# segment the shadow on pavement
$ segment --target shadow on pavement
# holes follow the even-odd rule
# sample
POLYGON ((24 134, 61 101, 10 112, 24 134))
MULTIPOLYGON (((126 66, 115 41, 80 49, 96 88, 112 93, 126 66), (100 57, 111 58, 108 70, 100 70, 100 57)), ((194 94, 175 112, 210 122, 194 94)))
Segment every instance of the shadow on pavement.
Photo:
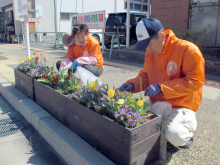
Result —
MULTIPOLYGON (((1 128, 5 128, 4 132, 0 131, 0 133, 4 133, 3 137, 0 136, 0 140, 1 148, 7 148, 7 151, 0 151, 0 153, 3 152, 13 154, 13 157, 19 157, 19 159, 24 159, 20 162, 28 161, 25 163, 29 164, 33 164, 62 165, 66 165, 66 164, 62 159, 52 148, 40 135, 34 128, 32 125, 27 122, 23 116, 19 113, 6 101, 4 97, 0 94, 0 120, 5 119, 10 120, 11 118, 11 122, 9 123, 5 122, 1 122, 1 128), (14 128, 9 127, 10 123, 12 126, 13 123, 14 128), (23 123, 23 127, 18 126, 21 123, 23 123), (14 129, 13 133, 10 134, 11 129, 14 129), (15 128, 22 128, 20 129, 16 129, 15 131, 15 128), (6 123, 5 125, 4 127, 4 123, 6 123)), ((7 162, 11 161, 6 159, 7 162)), ((1 158, 5 159, 3 156, 1 158)))

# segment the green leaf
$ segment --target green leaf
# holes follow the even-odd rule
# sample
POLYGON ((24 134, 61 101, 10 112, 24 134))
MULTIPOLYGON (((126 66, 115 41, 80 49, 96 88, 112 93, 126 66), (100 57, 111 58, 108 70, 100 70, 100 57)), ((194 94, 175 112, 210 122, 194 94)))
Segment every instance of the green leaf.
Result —
POLYGON ((125 101, 124 99, 118 99, 118 103, 119 105, 123 105, 125 101))
POLYGON ((106 107, 110 109, 111 109, 111 106, 106 102, 101 103, 106 107))
POLYGON ((130 92, 129 94, 127 94, 124 98, 125 100, 129 99, 132 95, 130 92))
POLYGON ((46 83, 50 83, 51 82, 47 79, 38 79, 36 80, 42 82, 46 83))
POLYGON ((137 110, 135 106, 133 105, 131 105, 132 109, 136 112, 137 112, 137 110))
MULTIPOLYGON (((149 104, 149 101, 146 101, 143 106, 144 110, 149 104)), ((149 107, 150 107, 150 106, 149 105, 149 107)))
POLYGON ((109 100, 111 99, 107 97, 109 96, 106 96, 104 93, 103 96, 108 100, 109 100))
POLYGON ((141 95, 140 99, 143 100, 143 95, 141 95))

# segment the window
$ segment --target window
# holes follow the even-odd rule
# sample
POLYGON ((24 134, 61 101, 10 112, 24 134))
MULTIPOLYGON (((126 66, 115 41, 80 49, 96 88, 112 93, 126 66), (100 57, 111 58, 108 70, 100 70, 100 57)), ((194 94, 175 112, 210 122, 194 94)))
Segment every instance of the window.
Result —
POLYGON ((144 5, 143 6, 143 10, 144 12, 148 11, 148 6, 144 5))
POLYGON ((70 20, 69 13, 61 13, 60 20, 70 20))
POLYGON ((113 14, 109 15, 109 16, 106 23, 107 26, 116 26, 120 25, 120 26, 125 24, 126 20, 126 14, 113 14))
POLYGON ((135 4, 134 7, 134 9, 140 11, 141 9, 141 5, 137 4, 135 4))
POLYGON ((144 16, 140 15, 135 15, 135 19, 137 23, 142 19, 145 18, 144 16))

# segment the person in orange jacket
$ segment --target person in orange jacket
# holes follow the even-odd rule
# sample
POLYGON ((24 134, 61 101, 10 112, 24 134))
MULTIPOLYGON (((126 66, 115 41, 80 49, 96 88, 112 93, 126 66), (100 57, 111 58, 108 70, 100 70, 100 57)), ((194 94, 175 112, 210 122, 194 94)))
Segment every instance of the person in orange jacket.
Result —
POLYGON ((88 26, 85 24, 78 24, 80 25, 75 25, 72 31, 68 31, 63 37, 62 41, 65 46, 68 46, 68 50, 63 60, 58 61, 56 64, 58 70, 61 71, 62 69, 66 69, 70 70, 68 72, 70 73, 71 69, 74 73, 78 67, 76 66, 80 66, 86 69, 91 72, 96 76, 98 77, 102 74, 103 70, 103 58, 99 43, 96 39, 89 34, 88 26))
POLYGON ((142 89, 145 90, 144 95, 149 97, 152 104, 150 111, 160 115, 166 120, 165 136, 169 142, 175 146, 182 148, 187 148, 193 143, 193 133, 196 129, 197 125, 196 117, 195 117, 197 109, 199 108, 202 97, 202 87, 205 81, 205 73, 204 64, 205 62, 202 54, 197 46, 192 43, 185 40, 178 39, 175 35, 172 30, 168 29, 164 30, 162 23, 159 20, 151 18, 141 20, 137 25, 136 30, 138 41, 135 47, 135 50, 141 50, 146 49, 145 58, 145 62, 143 68, 139 73, 137 77, 129 80, 120 86, 119 90, 122 91, 140 92, 140 77, 142 81, 142 89))

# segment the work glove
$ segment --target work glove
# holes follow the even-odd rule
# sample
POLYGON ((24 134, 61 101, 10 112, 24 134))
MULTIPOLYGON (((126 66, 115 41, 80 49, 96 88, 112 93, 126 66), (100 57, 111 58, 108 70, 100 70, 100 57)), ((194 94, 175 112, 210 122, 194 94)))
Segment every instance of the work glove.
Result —
POLYGON ((133 87, 134 89, 134 84, 132 83, 127 83, 129 84, 125 83, 121 85, 119 89, 119 91, 130 91, 133 87))
POLYGON ((160 84, 154 84, 149 86, 148 86, 145 91, 144 95, 146 96, 150 96, 153 97, 159 94, 160 92, 161 94, 161 89, 159 85, 160 84))
POLYGON ((80 64, 76 61, 78 60, 74 60, 74 63, 73 61, 70 67, 71 70, 76 70, 78 65, 80 64))
POLYGON ((62 71, 62 69, 57 72, 59 73, 63 72, 62 71))

